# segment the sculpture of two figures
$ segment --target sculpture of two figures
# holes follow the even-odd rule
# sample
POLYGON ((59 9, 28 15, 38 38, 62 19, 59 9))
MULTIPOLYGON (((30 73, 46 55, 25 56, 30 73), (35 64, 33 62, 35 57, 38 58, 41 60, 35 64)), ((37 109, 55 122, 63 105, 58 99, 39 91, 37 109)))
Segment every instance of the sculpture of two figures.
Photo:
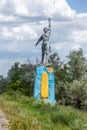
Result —
POLYGON ((51 50, 51 47, 49 45, 49 39, 51 32, 51 20, 49 17, 48 22, 48 27, 46 27, 42 30, 45 32, 41 35, 36 44, 36 47, 42 40, 42 51, 41 64, 44 64, 44 59, 45 61, 45 63, 48 64, 48 60, 49 54, 51 50))

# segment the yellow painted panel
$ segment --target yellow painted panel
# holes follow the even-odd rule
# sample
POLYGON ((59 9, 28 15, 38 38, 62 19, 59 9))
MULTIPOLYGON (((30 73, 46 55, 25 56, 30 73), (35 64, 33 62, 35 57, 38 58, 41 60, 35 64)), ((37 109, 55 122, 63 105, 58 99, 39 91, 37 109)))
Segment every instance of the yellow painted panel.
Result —
POLYGON ((41 97, 43 98, 47 98, 48 96, 48 74, 45 72, 42 73, 41 88, 41 97))

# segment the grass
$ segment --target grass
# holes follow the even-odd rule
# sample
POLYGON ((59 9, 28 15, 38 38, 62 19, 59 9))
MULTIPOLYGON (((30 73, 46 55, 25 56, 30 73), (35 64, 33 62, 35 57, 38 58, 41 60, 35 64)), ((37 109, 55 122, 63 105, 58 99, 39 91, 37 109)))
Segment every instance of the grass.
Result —
POLYGON ((18 93, 14 93, 9 95, 5 93, 5 94, 0 95, 0 107, 5 113, 9 121, 9 129, 12 130, 87 130, 87 116, 86 114, 75 109, 70 107, 60 106, 58 104, 54 105, 50 104, 35 100, 33 98, 29 98, 22 95, 18 93))

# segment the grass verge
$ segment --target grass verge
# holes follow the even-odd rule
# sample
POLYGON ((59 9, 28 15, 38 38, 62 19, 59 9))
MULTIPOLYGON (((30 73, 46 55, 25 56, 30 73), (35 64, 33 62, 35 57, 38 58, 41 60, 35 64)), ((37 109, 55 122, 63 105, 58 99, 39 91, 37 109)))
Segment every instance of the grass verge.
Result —
POLYGON ((87 116, 86 114, 75 109, 70 107, 60 106, 58 104, 54 105, 50 104, 35 100, 33 98, 29 98, 22 95, 18 93, 14 93, 9 95, 5 93, 0 95, 0 107, 5 113, 9 121, 9 129, 12 130, 87 130, 87 116))

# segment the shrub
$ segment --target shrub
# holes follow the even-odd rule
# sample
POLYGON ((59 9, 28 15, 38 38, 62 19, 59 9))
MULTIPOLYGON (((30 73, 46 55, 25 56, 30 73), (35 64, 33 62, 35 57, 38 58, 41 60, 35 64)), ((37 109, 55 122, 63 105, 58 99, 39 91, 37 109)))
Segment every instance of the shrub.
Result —
POLYGON ((87 79, 82 80, 84 79, 79 80, 81 81, 76 80, 72 81, 74 82, 68 85, 70 85, 69 94, 69 96, 71 100, 71 104, 76 107, 79 108, 81 108, 83 106, 87 106, 87 101, 86 103, 87 97, 87 79))

